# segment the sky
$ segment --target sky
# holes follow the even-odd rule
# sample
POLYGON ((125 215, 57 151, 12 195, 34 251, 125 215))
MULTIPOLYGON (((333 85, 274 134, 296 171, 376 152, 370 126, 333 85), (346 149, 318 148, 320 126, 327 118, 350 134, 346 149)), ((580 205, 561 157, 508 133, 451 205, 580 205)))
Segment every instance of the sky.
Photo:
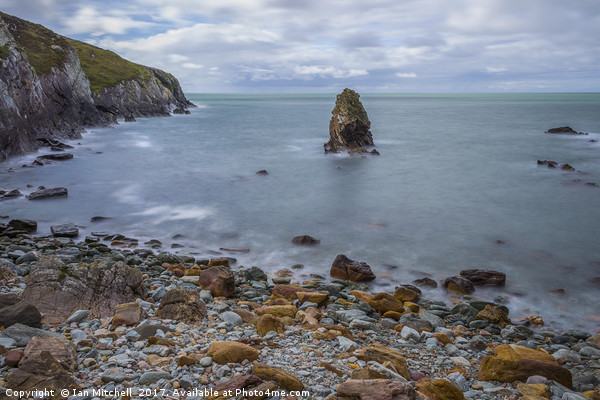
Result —
POLYGON ((335 93, 346 87, 368 93, 513 92, 563 92, 600 91, 600 0, 243 0, 0 0, 0 10, 45 26, 60 34, 109 49, 134 62, 162 69, 175 75, 186 92, 273 93, 335 93))

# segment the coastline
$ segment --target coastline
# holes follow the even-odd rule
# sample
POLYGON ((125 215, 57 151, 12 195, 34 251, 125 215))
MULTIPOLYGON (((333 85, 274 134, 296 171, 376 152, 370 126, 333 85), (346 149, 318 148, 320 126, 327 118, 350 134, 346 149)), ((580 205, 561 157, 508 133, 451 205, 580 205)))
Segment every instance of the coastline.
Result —
MULTIPOLYGON (((59 279, 77 279, 78 272, 104 262, 106 267, 119 265, 140 275, 139 294, 126 303, 137 312, 124 312, 116 305, 104 309, 104 315, 90 315, 65 321, 42 325, 42 331, 61 333, 63 346, 69 344, 77 351, 68 363, 72 369, 73 383, 89 391, 72 398, 92 398, 92 388, 110 393, 143 392, 172 395, 186 390, 195 399, 210 391, 217 392, 227 390, 298 392, 296 398, 343 398, 345 390, 356 391, 354 379, 370 379, 379 391, 390 387, 415 388, 423 395, 435 390, 450 393, 457 388, 469 399, 517 398, 525 393, 527 386, 484 380, 482 362, 503 344, 517 345, 553 355, 556 365, 572 374, 575 390, 581 392, 598 391, 600 381, 598 332, 563 331, 544 326, 533 328, 522 322, 485 321, 480 313, 488 303, 463 300, 453 307, 418 296, 408 297, 398 305, 395 293, 379 294, 374 301, 366 286, 358 283, 313 278, 294 287, 296 270, 282 270, 268 276, 258 268, 242 268, 231 258, 216 256, 209 260, 163 252, 157 242, 148 242, 143 249, 136 239, 107 234, 76 239, 5 232, 0 240, 2 251, 12 263, 3 262, 3 293, 22 294, 27 288, 36 266, 55 270, 59 279), (198 275, 215 268, 228 275, 229 289, 234 286, 234 294, 218 291, 228 288, 226 283, 204 289, 198 286, 198 275), (181 289, 185 299, 171 301, 178 306, 166 314, 162 305, 171 295, 173 289, 181 289), (155 330, 151 337, 140 338, 139 331, 158 323, 163 332, 155 330), (222 352, 211 348, 216 342, 227 342, 222 352), (396 358, 380 356, 381 351, 396 358)), ((572 392, 562 384, 531 376, 528 383, 545 385, 557 399, 572 392)), ((5 366, 19 349, 28 351, 25 342, 11 346, 6 331, 0 335, 5 366)), ((20 369, 4 366, 0 370, 0 380, 20 369)))

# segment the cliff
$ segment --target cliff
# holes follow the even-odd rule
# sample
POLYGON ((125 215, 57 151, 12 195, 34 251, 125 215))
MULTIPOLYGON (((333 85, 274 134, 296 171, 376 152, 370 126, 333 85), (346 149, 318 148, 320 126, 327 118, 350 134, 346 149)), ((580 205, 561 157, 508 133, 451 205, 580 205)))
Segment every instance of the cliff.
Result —
POLYGON ((63 37, 39 25, 0 12, 0 162, 11 156, 35 150, 41 145, 39 139, 60 138, 79 138, 85 127, 107 125, 115 122, 119 116, 130 120, 137 116, 168 115, 172 112, 185 113, 188 107, 194 106, 185 97, 176 78, 166 72, 129 62, 112 52, 81 42, 63 37))

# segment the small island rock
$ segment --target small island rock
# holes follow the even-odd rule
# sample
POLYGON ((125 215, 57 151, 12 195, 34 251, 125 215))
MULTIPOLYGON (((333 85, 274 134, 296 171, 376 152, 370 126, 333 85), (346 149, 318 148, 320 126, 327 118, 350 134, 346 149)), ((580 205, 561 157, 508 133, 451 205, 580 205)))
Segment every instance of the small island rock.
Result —
POLYGON ((352 90, 346 88, 342 93, 337 96, 336 102, 329 125, 330 141, 324 144, 324 148, 326 153, 330 152, 335 153, 346 148, 350 152, 367 153, 365 146, 374 146, 372 135, 370 131, 370 122, 366 112, 362 104, 359 99, 359 94, 352 90))

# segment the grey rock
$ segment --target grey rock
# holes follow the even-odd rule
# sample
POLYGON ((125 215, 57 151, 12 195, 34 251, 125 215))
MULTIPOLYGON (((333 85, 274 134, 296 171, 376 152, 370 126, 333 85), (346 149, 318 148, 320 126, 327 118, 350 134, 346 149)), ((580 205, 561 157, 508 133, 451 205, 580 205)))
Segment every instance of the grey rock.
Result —
POLYGON ((420 342, 420 336, 419 332, 414 329, 407 326, 404 326, 401 331, 400 335, 403 339, 408 340, 412 340, 416 342, 420 342))
POLYGON ((201 360, 197 363, 202 367, 208 367, 213 364, 213 360, 212 358, 207 356, 200 359, 201 360))
POLYGON ((358 319, 354 319, 349 325, 350 329, 358 329, 365 330, 374 329, 375 327, 373 323, 369 321, 358 319))
POLYGON ((470 389, 470 385, 464 375, 459 372, 455 372, 448 375, 447 374, 447 379, 451 382, 455 384, 461 391, 465 392, 469 390, 470 389))
POLYGON ((233 327, 239 326, 243 324, 243 320, 242 319, 237 313, 229 311, 226 311, 220 314, 220 316, 221 320, 225 322, 230 324, 233 327))
POLYGON ((31 327, 17 323, 4 330, 0 335, 0 337, 5 337, 10 338, 15 340, 17 346, 21 347, 26 346, 29 341, 35 336, 44 338, 47 337, 51 337, 64 338, 64 336, 58 333, 41 329, 31 327))
POLYGON ((139 383, 143 385, 147 385, 158 382, 161 379, 170 379, 171 375, 167 372, 163 371, 148 371, 143 373, 139 380, 139 383))
POLYGON ((66 321, 67 325, 73 322, 79 322, 88 317, 91 312, 90 310, 78 310, 71 314, 71 315, 66 321))
POLYGON ((343 336, 339 336, 337 337, 338 345, 344 352, 351 352, 355 350, 359 347, 356 342, 343 336))
POLYGON ((105 371, 101 376, 101 380, 105 383, 111 382, 115 382, 119 383, 124 381, 126 377, 126 374, 122 371, 114 368, 110 368, 105 371))
POLYGON ((443 319, 429 312, 426 312, 419 315, 420 319, 429 322, 433 328, 445 327, 445 323, 443 319))
POLYGON ((582 356, 591 357, 600 357, 600 350, 590 346, 585 346, 587 347, 583 347, 579 352, 582 356))
POLYGON ((32 200, 39 200, 53 198, 68 197, 68 189, 63 187, 55 187, 57 188, 44 189, 46 188, 39 189, 33 192, 27 196, 27 199, 32 200))
POLYGON ((0 346, 2 346, 6 348, 12 348, 18 345, 15 339, 8 337, 4 337, 0 335, 0 346))
POLYGON ((73 224, 63 224, 61 225, 51 226, 51 231, 54 237, 59 237, 76 238, 79 234, 79 230, 77 226, 73 224))

